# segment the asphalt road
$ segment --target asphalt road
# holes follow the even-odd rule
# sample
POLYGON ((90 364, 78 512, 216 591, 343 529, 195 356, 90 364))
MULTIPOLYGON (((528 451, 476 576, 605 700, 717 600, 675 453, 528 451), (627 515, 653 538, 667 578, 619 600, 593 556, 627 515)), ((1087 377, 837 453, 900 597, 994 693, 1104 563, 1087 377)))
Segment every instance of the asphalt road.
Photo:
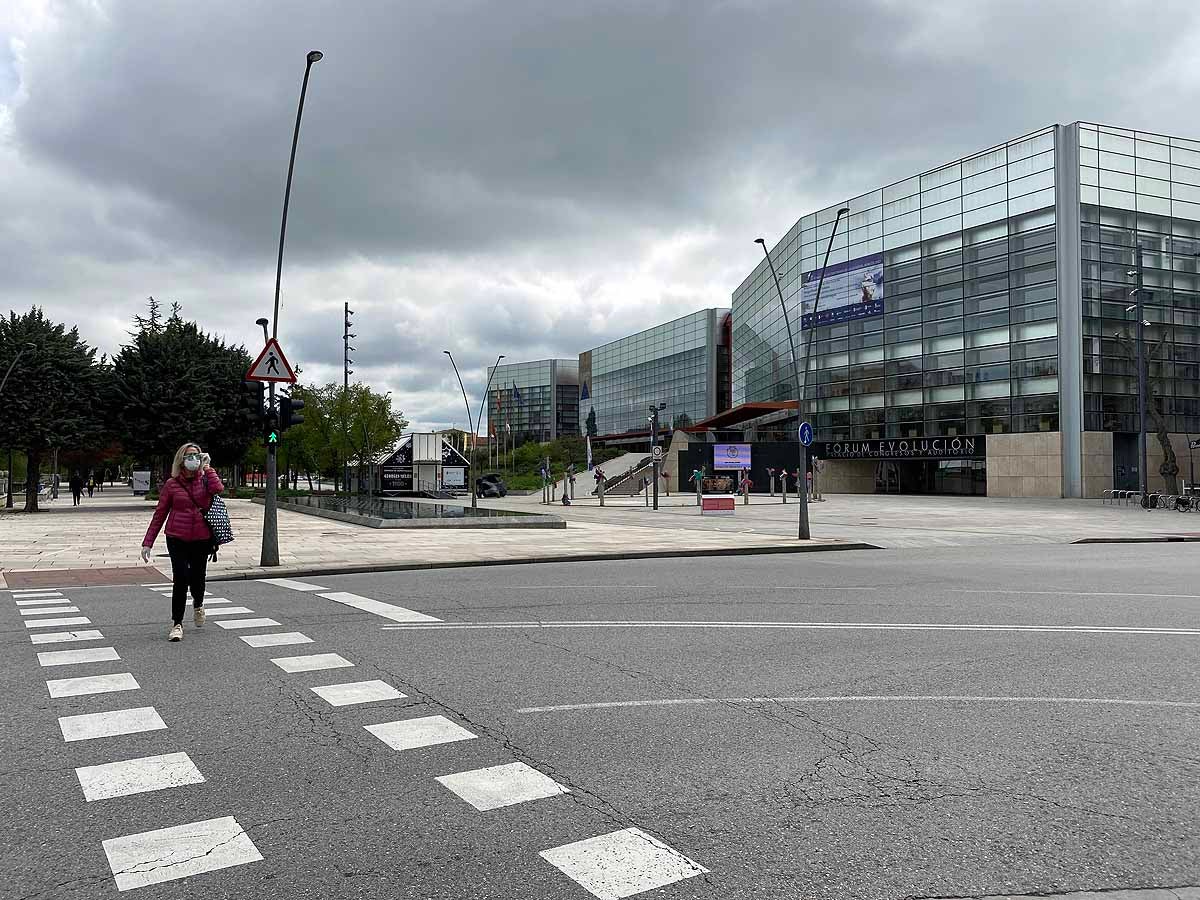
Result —
POLYGON ((475 898, 772 898, 962 897, 1200 885, 1200 666, 1200 556, 1188 545, 1108 545, 876 552, 523 566, 302 579, 322 592, 256 582, 213 583, 210 621, 179 644, 166 643, 168 601, 147 587, 65 590, 74 613, 21 616, 21 610, 59 608, 0 592, 0 852, 0 898, 80 900, 117 895, 119 884, 139 898, 475 898), (59 717, 152 707, 166 728, 65 742, 59 717), (49 698, 47 680, 131 673, 139 689, 49 698), (310 688, 377 679, 406 697, 334 706, 310 688), (438 777, 498 766, 520 780, 483 793, 512 805, 477 810, 479 775, 439 783, 438 777), (439 715, 430 725, 466 739, 402 749, 412 726, 364 727, 439 715), (354 666, 289 674, 272 658, 336 653, 354 666), (121 659, 43 666, 37 653, 112 647, 121 659), (252 648, 239 637, 295 631, 313 643, 252 648), (101 639, 32 645, 29 636, 73 629, 102 631, 101 639), (85 616, 90 623, 26 628, 28 620, 85 616), (280 625, 226 630, 216 623, 262 617, 280 625), (88 768, 165 755, 135 770, 88 768), (83 784, 92 792, 125 794, 85 801, 83 784))

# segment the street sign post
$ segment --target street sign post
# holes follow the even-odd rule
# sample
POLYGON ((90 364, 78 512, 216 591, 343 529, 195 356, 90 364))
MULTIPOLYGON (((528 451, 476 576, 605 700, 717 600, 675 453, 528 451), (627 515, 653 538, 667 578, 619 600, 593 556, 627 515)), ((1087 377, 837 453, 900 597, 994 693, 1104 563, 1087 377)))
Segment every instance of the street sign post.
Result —
POLYGON ((806 421, 800 424, 798 434, 800 443, 807 448, 813 442, 813 430, 811 424, 806 421))
POLYGON ((655 461, 661 461, 663 457, 663 448, 659 445, 654 445, 652 452, 652 459, 655 461))
POLYGON ((269 382, 295 383, 297 379, 276 339, 272 338, 267 341, 262 351, 245 376, 245 380, 269 382))

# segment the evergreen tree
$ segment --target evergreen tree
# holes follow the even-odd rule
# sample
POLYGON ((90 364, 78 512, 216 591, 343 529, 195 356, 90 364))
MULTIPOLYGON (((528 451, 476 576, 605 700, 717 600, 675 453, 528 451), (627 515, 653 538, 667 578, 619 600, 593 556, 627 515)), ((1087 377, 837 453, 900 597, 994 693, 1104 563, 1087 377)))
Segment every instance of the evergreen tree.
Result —
POLYGON ((586 418, 586 435, 595 437, 598 433, 597 419, 594 406, 589 412, 586 418))
POLYGON ((64 325, 51 322, 37 306, 20 316, 11 310, 7 319, 0 318, 0 372, 5 371, 21 349, 33 344, 36 349, 26 351, 14 367, 0 400, 0 442, 26 451, 27 465, 25 512, 38 512, 38 484, 45 455, 53 449, 74 450, 96 448, 105 437, 104 399, 109 371, 103 360, 96 362, 95 350, 80 340, 77 329, 66 330, 64 325))
POLYGON ((131 342, 122 348, 113 361, 114 419, 119 425, 119 436, 126 451, 160 471, 182 442, 195 441, 211 454, 215 465, 240 462, 250 444, 258 435, 259 423, 245 414, 246 402, 243 378, 252 361, 243 346, 231 346, 202 332, 196 323, 183 320, 179 304, 173 305, 170 316, 164 320, 157 300, 149 298, 149 315, 135 317, 136 330, 130 333, 131 342))

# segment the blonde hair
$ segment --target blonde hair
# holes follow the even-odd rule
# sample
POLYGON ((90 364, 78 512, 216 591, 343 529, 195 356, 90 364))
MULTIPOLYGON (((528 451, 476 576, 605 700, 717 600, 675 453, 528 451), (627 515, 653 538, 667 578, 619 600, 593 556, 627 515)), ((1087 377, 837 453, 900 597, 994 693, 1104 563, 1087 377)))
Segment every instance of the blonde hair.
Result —
POLYGON ((171 476, 176 478, 180 475, 184 458, 189 448, 195 448, 198 453, 202 453, 200 446, 194 442, 186 442, 177 449, 171 467, 171 476))

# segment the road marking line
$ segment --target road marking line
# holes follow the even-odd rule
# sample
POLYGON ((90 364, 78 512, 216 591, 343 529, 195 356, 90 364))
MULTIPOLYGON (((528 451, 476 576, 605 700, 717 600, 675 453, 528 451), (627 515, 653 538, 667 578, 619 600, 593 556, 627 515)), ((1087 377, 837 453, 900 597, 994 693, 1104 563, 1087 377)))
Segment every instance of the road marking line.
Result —
POLYGON ((248 645, 257 648, 288 645, 312 643, 312 639, 298 632, 285 632, 243 636, 239 638, 248 645))
POLYGON ((254 628, 263 627, 278 626, 281 624, 275 620, 268 618, 252 618, 226 621, 222 620, 215 623, 220 627, 224 629, 254 628))
POLYGON ((1200 599, 1200 595, 1147 593, 1139 591, 1123 592, 1082 592, 1051 590, 1039 590, 1035 591, 1025 590, 983 589, 958 589, 959 593, 974 594, 983 594, 1073 596, 1143 597, 1177 599, 1200 599))
POLYGON ((223 817, 189 824, 160 829, 103 841, 102 845, 108 859, 118 890, 122 891, 258 861, 264 859, 249 837, 233 817, 223 817))
MULTIPOLYGON (((205 598, 201 607, 206 608, 214 604, 226 604, 232 602, 225 598, 205 598)), ((194 606, 194 601, 192 605, 194 606)))
POLYGON ((150 589, 158 593, 171 593, 173 589, 173 585, 164 585, 166 586, 154 587, 150 589))
POLYGON ((39 644, 74 642, 102 639, 104 635, 98 630, 84 630, 80 631, 73 631, 55 632, 30 635, 31 644, 39 644))
POLYGON ((132 795, 205 782, 204 777, 186 753, 179 752, 84 767, 75 768, 86 802, 98 800, 132 795))
POLYGON ((208 607, 210 601, 206 600, 201 607, 206 610, 209 617, 225 615, 239 615, 255 612, 245 607, 237 606, 232 606, 209 610, 208 607))
POLYGON ((445 622, 437 624, 384 625, 381 629, 399 631, 424 630, 532 629, 571 628, 699 628, 833 630, 916 630, 1049 633, 1096 633, 1200 636, 1200 629, 1143 628, 1119 626, 1067 626, 1008 624, 901 623, 805 622, 636 621, 594 621, 550 622, 520 621, 516 622, 445 622))
POLYGON ((60 597, 46 598, 35 599, 17 600, 15 604, 19 607, 28 607, 54 605, 59 605, 70 602, 66 598, 60 597))
POLYGON ((478 810, 487 811, 534 800, 568 794, 569 790, 541 772, 521 762, 517 762, 437 777, 437 781, 478 810))
POLYGON ((24 622, 26 628, 29 629, 41 627, 53 627, 91 624, 91 620, 86 617, 81 616, 77 617, 71 617, 50 619, 30 620, 24 622))
POLYGON ((21 597, 43 595, 47 595, 62 594, 58 589, 42 588, 35 588, 31 589, 14 589, 9 592, 15 597, 21 597))
POLYGON ((443 716, 430 716, 365 726, 367 730, 389 746, 396 750, 414 749, 441 744, 473 739, 477 736, 443 716))
POLYGON ((638 828, 629 828, 542 851, 538 854, 594 896, 603 900, 618 900, 702 874, 710 871, 638 828))
POLYGON ((49 680, 47 684, 50 698, 56 698, 141 689, 132 673, 120 673, 49 680))
POLYGON ((56 607, 49 608, 47 607, 35 608, 24 608, 19 610, 20 616, 27 616, 53 614, 68 614, 79 613, 80 609, 74 606, 56 607))
POLYGON ((377 615, 400 623, 415 622, 440 622, 440 619, 405 608, 364 597, 348 592, 330 592, 318 594, 318 596, 359 610, 377 615))
POLYGON ((60 717, 58 722, 65 741, 69 742, 144 732, 165 729, 166 725, 153 706, 88 714, 60 717))
POLYGON ((719 698, 689 698, 616 701, 521 708, 516 713, 535 713, 617 708, 722 704, 793 703, 889 702, 933 702, 952 703, 961 702, 1028 703, 1161 707, 1183 709, 1200 709, 1200 701, 1183 701, 1139 699, 1013 696, 934 695, 837 695, 831 696, 737 697, 719 698))
POLYGON ((113 661, 121 660, 114 647, 99 647, 95 648, 74 649, 54 651, 42 651, 37 654, 39 663, 43 667, 113 661))
POLYGON ((285 578, 270 578, 268 579, 259 579, 260 583, 269 584, 298 591, 311 591, 328 590, 327 587, 285 578))
POLYGON ((406 698, 407 696, 382 680, 370 680, 358 682, 311 687, 312 691, 334 706, 341 706, 406 698))
POLYGON ((172 587, 172 583, 164 582, 159 583, 144 584, 143 586, 154 589, 164 587, 172 587))
POLYGON ((285 672, 290 673, 298 673, 336 668, 354 667, 354 664, 335 653, 324 653, 290 657, 271 658, 271 661, 285 672))

